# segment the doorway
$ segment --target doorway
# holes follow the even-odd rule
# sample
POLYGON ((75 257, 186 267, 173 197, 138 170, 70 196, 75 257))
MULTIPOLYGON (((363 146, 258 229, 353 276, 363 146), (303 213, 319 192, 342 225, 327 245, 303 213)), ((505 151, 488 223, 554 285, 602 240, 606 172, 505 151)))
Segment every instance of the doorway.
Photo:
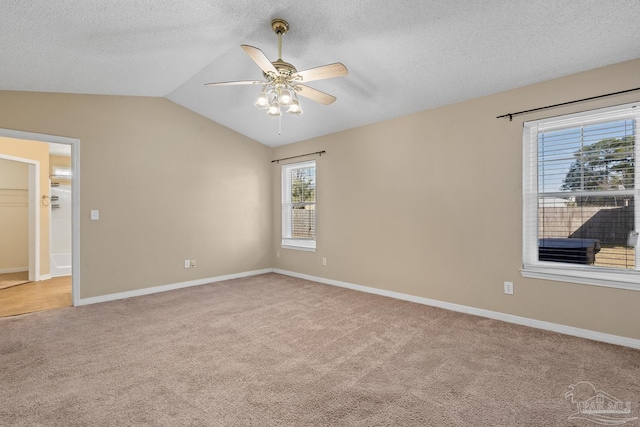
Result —
POLYGON ((35 281, 40 279, 40 220, 40 207, 36 199, 40 189, 40 162, 35 159, 19 157, 0 152, 0 233, 3 237, 3 244, 0 248, 0 274, 3 278, 0 288, 10 286, 12 281, 19 280, 35 281))
POLYGON ((43 176, 38 178, 39 166, 35 163, 30 163, 29 196, 29 279, 31 283, 14 287, 10 292, 3 293, 3 306, 19 304, 17 294, 35 302, 36 309, 27 309, 27 312, 62 306, 78 305, 80 298, 80 240, 79 235, 80 141, 76 139, 4 129, 0 129, 0 142, 12 143, 14 147, 21 147, 21 142, 25 142, 24 147, 30 142, 46 143, 50 150, 50 167, 41 169, 43 176), (41 223, 48 223, 42 230, 50 239, 38 238, 41 223), (61 191, 51 191, 51 184, 61 191), (47 209, 42 216, 36 211, 47 209), (39 247, 41 240, 47 248, 39 247), (48 262, 43 262, 44 256, 48 262))

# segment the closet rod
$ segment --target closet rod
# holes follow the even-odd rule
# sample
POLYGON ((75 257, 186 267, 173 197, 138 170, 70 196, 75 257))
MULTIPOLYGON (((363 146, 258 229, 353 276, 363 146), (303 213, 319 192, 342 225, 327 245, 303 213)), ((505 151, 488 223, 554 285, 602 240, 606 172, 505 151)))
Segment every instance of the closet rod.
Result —
POLYGON ((313 152, 284 158, 273 160, 272 159, 271 163, 279 163, 280 161, 292 159, 307 156, 312 155, 316 155, 320 156, 326 152, 324 149, 323 151, 313 152))
POLYGON ((618 95, 636 91, 640 90, 640 87, 631 89, 595 96, 567 102, 526 110, 516 112, 512 113, 508 113, 503 115, 497 116, 498 119, 508 117, 511 122, 513 117, 519 115, 537 111, 549 109, 572 104, 577 103, 598 99, 606 97, 618 95))

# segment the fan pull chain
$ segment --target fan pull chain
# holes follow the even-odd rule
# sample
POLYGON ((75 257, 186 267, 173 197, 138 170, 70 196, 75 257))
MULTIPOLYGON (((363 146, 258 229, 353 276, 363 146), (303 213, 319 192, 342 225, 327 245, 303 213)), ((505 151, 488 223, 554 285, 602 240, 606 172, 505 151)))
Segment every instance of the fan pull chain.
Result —
POLYGON ((282 116, 278 116, 279 122, 278 136, 279 135, 281 135, 281 120, 282 116))

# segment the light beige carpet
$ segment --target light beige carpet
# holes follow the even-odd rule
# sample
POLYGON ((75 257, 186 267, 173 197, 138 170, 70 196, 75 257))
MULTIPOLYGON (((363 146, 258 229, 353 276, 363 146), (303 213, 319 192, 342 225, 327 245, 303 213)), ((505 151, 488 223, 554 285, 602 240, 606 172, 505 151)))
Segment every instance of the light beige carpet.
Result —
POLYGON ((41 426, 563 426, 596 425, 585 420, 568 420, 577 411, 575 402, 590 394, 577 394, 588 381, 598 390, 631 405, 630 417, 640 416, 640 351, 557 334, 273 274, 259 276, 89 306, 62 309, 0 319, 0 425, 41 426), (574 394, 564 397, 574 384, 574 394))
POLYGON ((3 289, 23 284, 29 283, 28 276, 28 272, 17 272, 15 273, 8 273, 0 274, 0 289, 3 289))

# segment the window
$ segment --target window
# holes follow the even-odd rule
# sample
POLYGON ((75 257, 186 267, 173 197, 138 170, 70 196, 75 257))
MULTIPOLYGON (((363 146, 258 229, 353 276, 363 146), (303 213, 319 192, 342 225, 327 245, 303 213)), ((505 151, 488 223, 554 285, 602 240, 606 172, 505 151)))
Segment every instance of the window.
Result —
POLYGON ((640 290, 640 254, 636 250, 640 222, 638 191, 640 187, 640 174, 635 173, 635 160, 638 156, 637 127, 640 114, 637 103, 524 123, 523 137, 524 154, 523 171, 523 276, 640 290))
POLYGON ((282 247, 287 248, 311 251, 315 251, 316 247, 316 164, 314 160, 300 163, 287 164, 282 166, 282 247))

